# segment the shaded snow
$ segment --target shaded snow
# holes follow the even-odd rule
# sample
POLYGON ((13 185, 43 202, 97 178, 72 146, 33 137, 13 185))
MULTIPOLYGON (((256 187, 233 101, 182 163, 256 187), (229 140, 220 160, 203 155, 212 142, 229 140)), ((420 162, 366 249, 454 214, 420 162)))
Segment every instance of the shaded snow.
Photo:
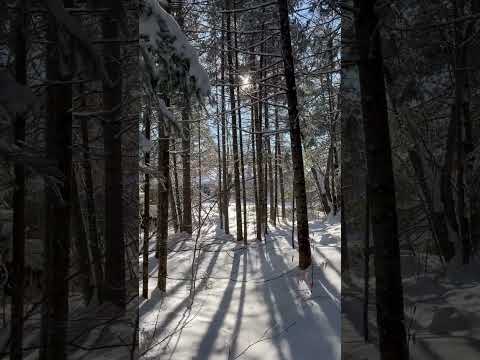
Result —
MULTIPOLYGON (((470 265, 446 271, 436 256, 419 253, 415 256, 402 253, 402 267, 405 313, 411 360, 427 360, 476 359, 480 350, 480 266, 477 259, 470 265)), ((344 283, 342 305, 343 310, 342 323, 342 340, 345 359, 360 359, 367 358, 371 360, 379 359, 377 339, 375 300, 375 285, 372 277, 370 285, 369 328, 371 343, 364 343, 363 336, 362 306, 363 302, 363 280, 352 275, 349 286, 344 283)), ((351 274, 361 274, 363 270, 356 268, 351 274)), ((359 263, 350 258, 352 264, 359 263)))

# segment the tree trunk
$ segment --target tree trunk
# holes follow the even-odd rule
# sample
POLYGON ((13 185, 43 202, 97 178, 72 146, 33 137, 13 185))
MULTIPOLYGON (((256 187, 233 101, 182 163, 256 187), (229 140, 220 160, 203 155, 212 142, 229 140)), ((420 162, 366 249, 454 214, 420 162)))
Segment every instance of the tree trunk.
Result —
POLYGON ((282 155, 282 145, 279 141, 278 147, 278 151, 279 165, 278 169, 279 175, 280 197, 281 201, 281 215, 282 219, 286 219, 285 197, 285 190, 284 175, 283 171, 284 159, 282 155))
POLYGON ((89 304, 93 294, 93 290, 91 280, 91 267, 87 236, 81 207, 79 186, 75 175, 75 171, 72 172, 72 203, 73 207, 72 212, 73 225, 76 230, 76 234, 75 238, 76 242, 77 257, 77 261, 79 265, 80 280, 82 291, 86 305, 89 304))
POLYGON ((334 214, 335 213, 333 197, 332 193, 330 177, 332 172, 333 148, 332 144, 330 143, 329 147, 327 163, 324 180, 324 185, 325 193, 327 200, 329 204, 328 208, 333 210, 334 214))
POLYGON ((192 209, 191 205, 192 199, 191 176, 191 151, 190 147, 191 143, 191 138, 189 118, 190 105, 187 100, 185 107, 182 111, 182 128, 183 132, 182 137, 182 157, 183 179, 183 212, 182 231, 192 234, 192 209))
POLYGON ((305 269, 309 267, 311 263, 311 253, 309 235, 307 204, 302 146, 297 99, 294 62, 290 34, 290 29, 287 0, 278 0, 282 48, 282 52, 287 90, 288 109, 290 132, 294 182, 294 189, 297 211, 297 237, 299 252, 299 265, 300 269, 305 269))
POLYGON ((295 82, 295 72, 291 40, 290 37, 290 25, 288 17, 288 0, 278 0, 278 7, 280 18, 280 29, 282 44, 282 53, 285 76, 285 80, 287 87, 288 113, 288 117, 290 128, 290 139, 292 155, 295 200, 297 216, 297 237, 299 257, 299 265, 300 269, 305 269, 309 267, 312 262, 308 229, 307 196, 305 188, 305 176, 303 164, 302 141, 300 130, 300 126, 297 101, 297 88, 295 82))
MULTIPOLYGON (((16 161, 14 168, 15 180, 15 184, 13 196, 13 235, 12 264, 13 291, 11 308, 10 359, 15 360, 19 360, 23 359, 23 335, 25 264, 25 166, 16 161)), ((19 84, 26 85, 27 81, 27 69, 26 26, 25 1, 20 1, 16 22, 14 30, 15 36, 15 74, 16 80, 19 84)), ((20 149, 23 148, 25 139, 25 115, 17 115, 14 129, 15 143, 20 149)))
MULTIPOLYGON (((264 212, 265 208, 264 203, 264 182, 263 159, 263 150, 262 127, 262 103, 260 102, 261 98, 263 94, 261 85, 258 85, 257 97, 259 101, 256 105, 255 124, 255 136, 256 158, 256 172, 257 176, 258 198, 258 205, 257 212, 258 210, 257 229, 257 240, 262 241, 262 235, 264 232, 264 212)), ((259 68, 263 68, 263 57, 261 55, 259 68)), ((259 71, 259 78, 262 79, 262 71, 259 71)))
POLYGON ((104 260, 98 237, 97 222, 95 201, 91 162, 89 141, 88 124, 86 119, 81 119, 81 125, 80 123, 83 148, 83 163, 82 161, 86 190, 86 200, 88 219, 88 234, 90 250, 92 257, 95 279, 95 284, 98 302, 102 303, 102 288, 104 279, 103 264, 103 260, 104 260))
POLYGON ((324 213, 327 215, 331 212, 331 209, 329 204, 327 195, 323 188, 322 187, 318 177, 318 174, 316 168, 312 166, 311 171, 315 181, 317 188, 321 201, 324 213))
POLYGON ((230 233, 229 228, 229 192, 227 162, 227 149, 226 138, 227 134, 226 121, 225 90, 225 31, 224 33, 225 23, 224 15, 222 12, 222 21, 221 44, 221 105, 222 127, 222 154, 223 152, 222 161, 222 175, 223 189, 222 194, 224 230, 226 235, 230 233))
POLYGON ((291 243, 293 250, 295 247, 294 239, 295 229, 295 209, 296 211, 295 195, 293 189, 292 190, 292 220, 291 239, 291 243))
POLYGON ((179 186, 178 173, 177 162, 176 145, 176 141, 174 138, 172 142, 173 144, 173 152, 172 157, 173 167, 173 171, 174 189, 173 189, 175 197, 175 201, 177 217, 179 221, 180 225, 180 230, 182 227, 183 220, 181 200, 179 186))
POLYGON ((169 172, 169 139, 167 129, 167 125, 161 120, 158 127, 159 131, 158 167, 158 191, 157 214, 157 240, 158 262, 158 281, 157 286, 161 292, 166 292, 167 263, 167 259, 168 221, 169 191, 168 191, 170 179, 169 172))
POLYGON ((376 298, 377 320, 379 335, 379 346, 382 359, 397 360, 405 360, 409 358, 404 321, 403 292, 402 286, 395 192, 391 152, 390 139, 381 44, 378 28, 378 20, 374 9, 376 1, 372 0, 365 1, 355 0, 354 5, 359 10, 355 15, 356 36, 360 47, 360 58, 359 69, 365 139, 367 145, 368 191, 369 209, 371 217, 371 228, 375 251, 376 298))
POLYGON ((280 136, 278 130, 279 130, 278 107, 275 107, 275 140, 274 163, 274 206, 273 210, 274 212, 274 216, 273 225, 275 226, 277 225, 278 209, 278 188, 279 166, 280 168, 279 160, 280 136))
MULTIPOLYGON (((237 241, 243 241, 242 213, 240 174, 240 168, 238 144, 237 122, 235 106, 236 102, 235 99, 235 78, 234 71, 233 52, 232 48, 234 46, 231 29, 231 14, 227 12, 227 45, 228 49, 227 53, 228 69, 229 79, 230 99, 232 130, 233 165, 234 175, 234 188, 235 196, 237 241)), ((227 10, 233 10, 232 0, 225 0, 225 6, 227 10)))
MULTIPOLYGON (((349 247, 361 244, 365 226, 363 214, 366 208, 366 162, 364 153, 365 145, 361 115, 361 100, 358 73, 358 50, 356 46, 354 24, 350 12, 343 11, 341 21, 341 78, 339 104, 341 118, 341 185, 340 189, 342 233, 341 240, 342 281, 349 281, 349 247)), ((348 0, 345 5, 353 7, 353 0, 348 0)))
MULTIPOLYGON (((240 157, 240 161, 242 184, 243 212, 243 236, 244 244, 247 245, 247 239, 248 235, 247 230, 247 207, 246 190, 245 167, 244 157, 243 138, 242 124, 241 103, 240 91, 241 89, 240 84, 237 88, 237 97, 238 115, 239 135, 240 157)), ((234 12, 234 26, 235 30, 234 41, 234 45, 235 49, 238 49, 237 30, 238 32, 237 21, 237 16, 234 12)), ((235 68, 237 83, 239 83, 239 66, 238 51, 235 51, 235 68)))
MULTIPOLYGON (((335 174, 337 167, 337 153, 335 144, 336 140, 335 133, 335 121, 333 113, 335 111, 333 103, 332 84, 332 73, 330 73, 326 75, 327 77, 327 90, 328 96, 330 124, 331 158, 329 156, 330 163, 330 167, 329 176, 326 177, 330 181, 329 188, 331 192, 331 197, 332 203, 333 213, 334 217, 337 213, 338 208, 335 181, 335 174)), ((330 38, 327 44, 331 69, 333 73, 335 61, 333 51, 333 43, 332 38, 330 38)))
MULTIPOLYGON (((473 150, 479 146, 478 139, 478 121, 474 122, 471 115, 466 124, 465 135, 466 141, 465 145, 466 149, 467 167, 466 180, 469 188, 470 202, 470 235, 471 239, 472 253, 477 252, 480 244, 480 195, 479 182, 475 180, 479 177, 474 172, 474 165, 478 159, 478 154, 473 150)), ((470 69, 475 69, 474 65, 470 63, 479 57, 478 39, 473 45, 469 46, 468 53, 470 59, 469 66, 470 69)), ((478 71, 473 70, 468 76, 472 84, 471 88, 478 87, 478 71)), ((480 12, 480 1, 471 1, 472 15, 478 15, 480 12)), ((475 22, 474 20, 469 28, 470 32, 466 34, 466 38, 470 38, 475 22)), ((477 173, 478 175, 478 166, 477 173)))
POLYGON ((369 327, 368 323, 369 313, 369 296, 370 288, 369 290, 370 278, 370 227, 369 208, 367 203, 365 215, 365 220, 364 245, 364 291, 363 314, 363 322, 364 340, 366 344, 369 340, 369 327))
MULTIPOLYGON (((66 347, 69 305, 68 301, 69 289, 68 277, 69 273, 71 203, 72 157, 71 149, 72 141, 72 92, 71 85, 58 84, 58 82, 67 82, 71 80, 72 68, 65 75, 60 72, 60 59, 63 53, 58 40, 58 28, 52 14, 49 19, 48 30, 48 39, 47 78, 50 84, 47 89, 47 159, 54 163, 62 176, 61 181, 54 190, 52 183, 46 186, 46 224, 45 253, 46 265, 45 269, 46 279, 45 307, 42 316, 43 328, 46 332, 42 337, 43 341, 41 355, 41 359, 56 360, 63 360, 67 358, 66 347)), ((64 7, 72 7, 72 3, 67 1, 64 7)))
MULTIPOLYGON (((266 138, 266 143, 268 160, 267 164, 268 172, 268 178, 269 198, 270 210, 269 217, 271 222, 275 224, 275 216, 276 218, 274 199, 274 184, 273 173, 272 154, 270 137, 268 134, 266 138)), ((266 106, 265 121, 265 128, 267 132, 270 131, 269 126, 269 121, 268 116, 269 114, 266 106)))
POLYGON ((179 224, 177 212, 177 208, 175 202, 175 194, 174 194, 171 180, 170 178, 169 185, 169 202, 170 206, 171 218, 173 223, 173 227, 176 234, 179 230, 179 224))
POLYGON ((252 104, 251 107, 251 133, 252 155, 252 162, 253 184, 254 200, 255 204, 256 226, 256 239, 261 242, 261 231, 260 234, 260 239, 259 237, 259 233, 260 213, 258 195, 257 173, 256 168, 256 157, 255 134, 255 125, 256 119, 255 121, 256 115, 256 105, 252 104))
POLYGON ((105 111, 109 112, 104 127, 105 169, 105 279, 104 296, 106 300, 123 309, 126 305, 125 262, 125 246, 123 217, 122 150, 121 122, 122 116, 121 106, 122 102, 122 76, 120 63, 120 43, 116 41, 119 36, 119 28, 121 7, 120 3, 114 0, 103 0, 105 7, 110 9, 108 16, 102 16, 102 30, 104 38, 108 41, 104 47, 104 55, 108 74, 114 86, 104 83, 103 90, 103 103, 105 111))
POLYGON ((219 218, 220 228, 222 229, 224 228, 223 213, 223 189, 222 166, 223 163, 222 158, 221 146, 220 129, 220 115, 218 109, 218 101, 217 104, 217 116, 216 120, 217 130, 217 144, 218 166, 218 186, 217 190, 218 202, 219 218))
MULTIPOLYGON (((462 263, 467 265, 471 256, 469 220, 466 207, 465 182, 466 155, 465 146, 466 140, 465 136, 470 123, 470 97, 469 82, 467 70, 467 47, 461 43, 465 42, 464 34, 465 23, 455 23, 455 59, 454 63, 455 79, 455 121, 457 129, 457 155, 456 170, 457 176, 456 180, 457 204, 457 209, 459 229, 458 233, 461 239, 462 251, 462 263)), ((460 18, 465 16, 464 8, 465 4, 465 0, 454 0, 454 10, 455 18, 460 18)))
MULTIPOLYGON (((143 298, 147 299, 149 295, 148 285, 149 277, 149 256, 150 222, 150 175, 149 171, 150 161, 150 151, 145 151, 144 158, 145 166, 147 169, 145 173, 144 194, 144 208, 143 231, 143 249, 142 286, 142 294, 143 298)), ((144 124, 145 128, 145 139, 150 140, 151 127, 150 114, 148 109, 145 113, 145 120, 144 124)))

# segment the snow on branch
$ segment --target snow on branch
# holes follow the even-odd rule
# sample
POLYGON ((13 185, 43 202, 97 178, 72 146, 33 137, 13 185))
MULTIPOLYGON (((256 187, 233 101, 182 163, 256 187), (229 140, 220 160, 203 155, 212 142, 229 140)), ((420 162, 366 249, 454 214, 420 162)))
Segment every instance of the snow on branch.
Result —
POLYGON ((59 0, 44 0, 45 4, 58 23, 62 25, 64 29, 68 32, 73 39, 77 40, 81 47, 94 62, 97 71, 101 77, 109 86, 113 86, 113 82, 109 77, 105 67, 105 65, 99 53, 98 53, 89 39, 89 35, 85 32, 80 23, 74 17, 70 15, 59 0))
POLYGON ((145 0, 145 5, 140 21, 140 31, 141 45, 144 69, 149 75, 151 80, 149 85, 155 87, 160 85, 167 89, 183 91, 188 97, 194 94, 200 97, 206 97, 209 92, 209 82, 207 73, 200 64, 196 50, 191 45, 175 20, 164 8, 164 3, 154 0, 145 0))

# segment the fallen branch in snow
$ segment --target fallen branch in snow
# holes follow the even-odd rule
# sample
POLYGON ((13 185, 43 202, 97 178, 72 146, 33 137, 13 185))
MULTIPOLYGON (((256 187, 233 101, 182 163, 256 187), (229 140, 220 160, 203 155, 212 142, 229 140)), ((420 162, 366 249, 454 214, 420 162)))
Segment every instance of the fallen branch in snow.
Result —
MULTIPOLYGON (((149 352, 173 336, 178 333, 181 333, 186 326, 196 318, 202 309, 201 305, 198 310, 191 318, 187 318, 184 322, 179 328, 177 325, 177 328, 161 339, 153 344, 152 344, 145 349, 139 354, 139 358, 141 358, 149 352)), ((160 315, 160 311, 158 311, 157 318, 157 320, 154 327, 154 332, 152 336, 151 335, 152 343, 155 336, 158 322, 158 316, 160 315)))

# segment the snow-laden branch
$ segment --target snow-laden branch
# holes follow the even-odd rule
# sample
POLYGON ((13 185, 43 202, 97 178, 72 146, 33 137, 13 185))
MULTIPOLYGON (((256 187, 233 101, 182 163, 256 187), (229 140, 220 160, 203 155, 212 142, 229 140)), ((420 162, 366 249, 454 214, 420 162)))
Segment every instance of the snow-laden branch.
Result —
POLYGON ((102 58, 95 49, 92 44, 87 33, 84 30, 79 22, 67 12, 60 0, 44 0, 45 3, 50 12, 54 17, 57 23, 61 24, 68 33, 73 38, 78 41, 81 46, 87 53, 89 57, 93 59, 97 71, 105 82, 110 86, 113 86, 113 83, 109 77, 102 58))
POLYGON ((145 0, 145 6, 140 21, 140 34, 144 67, 151 78, 153 87, 163 84, 168 90, 179 90, 185 92, 187 96, 194 94, 200 97, 207 97, 209 90, 209 82, 207 73, 200 64, 197 52, 191 45, 175 20, 157 0, 145 0))

